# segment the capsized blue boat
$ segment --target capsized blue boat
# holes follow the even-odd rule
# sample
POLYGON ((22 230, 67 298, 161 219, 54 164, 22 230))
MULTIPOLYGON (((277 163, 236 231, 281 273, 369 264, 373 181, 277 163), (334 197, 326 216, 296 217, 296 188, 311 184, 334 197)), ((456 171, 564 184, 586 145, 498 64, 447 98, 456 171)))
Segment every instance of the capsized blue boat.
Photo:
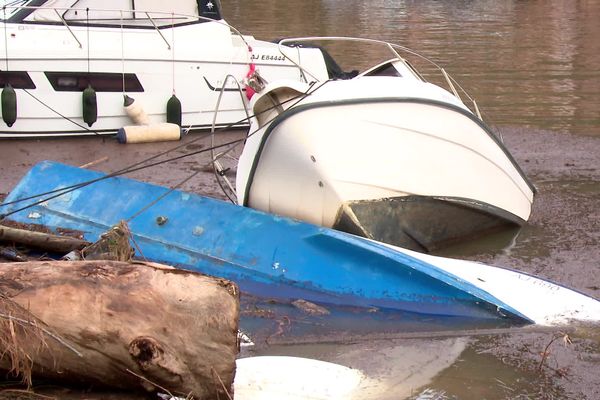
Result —
MULTIPOLYGON (((120 177, 111 177, 80 188, 11 215, 10 219, 24 223, 42 224, 50 228, 66 228, 82 231, 87 240, 94 241, 103 233, 122 220, 128 221, 139 257, 236 281, 242 291, 262 297, 289 299, 303 299, 314 302, 353 306, 386 308, 427 314, 490 319, 510 319, 516 324, 534 322, 516 309, 469 282, 425 260, 382 244, 340 232, 226 203, 222 201, 120 177)), ((102 178, 105 174, 47 161, 33 167, 4 201, 0 214, 6 214, 34 201, 13 202, 38 194, 102 178)))

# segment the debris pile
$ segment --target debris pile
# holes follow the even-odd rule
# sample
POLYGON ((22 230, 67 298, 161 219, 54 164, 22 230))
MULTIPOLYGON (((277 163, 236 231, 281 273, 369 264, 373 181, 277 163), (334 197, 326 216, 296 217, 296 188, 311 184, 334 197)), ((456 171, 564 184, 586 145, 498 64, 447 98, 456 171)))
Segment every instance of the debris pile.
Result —
MULTIPOLYGON (((32 260, 2 264, 0 271, 0 341, 3 351, 0 355, 0 370, 6 371, 7 376, 20 379, 27 388, 37 379, 49 379, 53 382, 113 388, 121 390, 147 391, 197 399, 226 398, 231 395, 235 369, 235 360, 238 353, 239 293, 237 286, 232 282, 159 264, 131 261, 133 251, 129 243, 129 233, 126 223, 121 223, 109 231, 98 242, 68 250, 81 254, 82 261, 32 260)), ((6 227, 2 227, 2 240, 6 241, 6 227)), ((43 233, 44 237, 60 236, 43 233)), ((19 232, 23 238, 29 235, 19 232)))

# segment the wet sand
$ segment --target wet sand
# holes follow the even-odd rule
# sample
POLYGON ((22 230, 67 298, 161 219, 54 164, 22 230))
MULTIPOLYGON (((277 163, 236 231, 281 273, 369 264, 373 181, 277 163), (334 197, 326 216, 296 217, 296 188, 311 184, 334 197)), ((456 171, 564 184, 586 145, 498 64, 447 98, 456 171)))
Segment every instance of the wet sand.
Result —
MULTIPOLYGON (((375 352, 381 356, 364 367, 375 374, 386 375, 380 370, 387 366, 394 368, 394 378, 388 377, 389 383, 403 389, 392 393, 421 398, 561 398, 600 399, 600 376, 596 372, 600 364, 600 328, 569 326, 563 329, 539 330, 528 328, 498 332, 453 334, 457 339, 421 336, 417 338, 377 338, 349 343, 341 338, 338 343, 315 345, 279 345, 255 349, 250 354, 273 353, 299 355, 327 355, 327 359, 358 365, 375 352), (563 333, 568 333, 572 343, 565 342, 563 333), (427 358, 436 353, 438 361, 427 358), (423 350, 401 352, 410 348, 423 350), (428 392, 440 397, 426 397, 428 392)), ((442 254, 520 269, 575 288, 591 296, 600 297, 600 277, 597 273, 600 259, 600 136, 580 136, 518 128, 503 128, 502 133, 507 147, 539 190, 530 222, 508 247, 500 248, 490 238, 445 250, 442 254)), ((42 160, 55 160, 78 166, 108 157, 90 168, 108 172, 117 170, 175 146, 183 145, 169 156, 179 156, 209 147, 210 141, 195 133, 180 142, 122 145, 109 138, 84 138, 0 141, 0 193, 8 193, 30 167, 42 160)), ((132 178, 172 187, 194 172, 198 174, 183 185, 181 189, 220 198, 224 197, 208 167, 209 153, 203 153, 128 175, 132 178)), ((217 141, 223 143, 244 137, 245 131, 230 131, 218 134, 217 141)))

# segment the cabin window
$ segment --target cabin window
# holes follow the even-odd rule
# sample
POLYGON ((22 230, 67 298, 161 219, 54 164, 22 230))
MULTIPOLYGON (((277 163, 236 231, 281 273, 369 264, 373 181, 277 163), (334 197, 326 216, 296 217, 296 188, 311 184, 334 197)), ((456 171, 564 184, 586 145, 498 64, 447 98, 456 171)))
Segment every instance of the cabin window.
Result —
POLYGON ((123 91, 132 92, 143 92, 144 90, 136 75, 129 73, 125 74, 117 73, 101 73, 73 72, 44 72, 55 91, 83 91, 89 85, 98 92, 119 92, 123 91), (123 81, 125 84, 125 88, 123 88, 123 81))
POLYGON ((22 22, 63 24, 65 20, 68 25, 84 25, 89 24, 93 26, 136 27, 150 29, 170 27, 174 25, 196 23, 205 21, 197 18, 200 9, 200 15, 215 19, 221 19, 219 0, 180 0, 176 1, 154 0, 105 0, 101 2, 94 0, 16 0, 11 2, 5 1, 5 15, 0 15, 1 20, 6 14, 6 19, 12 22, 22 22), (33 8, 19 8, 25 5, 33 8), (32 6, 44 6, 36 9, 32 6))
POLYGON ((98 0, 79 0, 68 10, 64 14, 65 20, 69 23, 88 23, 98 25, 120 26, 122 24, 126 26, 159 27, 170 26, 174 24, 194 22, 198 14, 195 2, 191 1, 173 1, 169 2, 162 0, 103 0, 101 9, 98 9, 98 0))
POLYGON ((383 76, 396 77, 400 77, 402 76, 392 63, 387 63, 368 73, 367 75, 372 76, 383 76))
POLYGON ((13 88, 18 89, 35 89, 36 87, 32 80, 27 72, 21 71, 0 71, 0 87, 5 87, 7 83, 10 83, 13 88))
POLYGON ((3 1, 2 4, 2 13, 0 13, 0 20, 4 21, 8 21, 16 14, 21 10, 19 7, 25 4, 16 4, 19 3, 25 3, 24 1, 18 2, 3 1))

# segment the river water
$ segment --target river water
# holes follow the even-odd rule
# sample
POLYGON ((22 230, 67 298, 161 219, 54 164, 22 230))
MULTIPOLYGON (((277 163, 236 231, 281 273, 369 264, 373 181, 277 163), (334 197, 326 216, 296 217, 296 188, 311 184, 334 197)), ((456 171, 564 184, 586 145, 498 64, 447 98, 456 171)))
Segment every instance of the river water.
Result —
MULTIPOLYGON (((384 40, 411 48, 445 67, 477 101, 488 117, 488 121, 503 126, 512 125, 565 131, 585 135, 600 135, 600 22, 600 1, 547 0, 543 1, 440 0, 309 0, 289 2, 278 0, 263 0, 259 2, 233 0, 222 2, 225 19, 244 33, 266 40, 288 37, 317 36, 352 36, 384 40)), ((349 51, 341 62, 351 60, 357 67, 369 66, 369 58, 349 51)))
MULTIPOLYGON (((548 0, 544 1, 394 0, 308 0, 297 2, 266 0, 259 2, 232 0, 223 3, 225 19, 244 33, 266 40, 288 37, 325 36, 351 36, 384 40, 409 47, 444 67, 476 100, 488 124, 497 127, 509 149, 539 190, 529 224, 510 242, 501 237, 491 237, 445 250, 443 255, 465 258, 521 269, 568 285, 599 298, 600 232, 600 25, 600 1, 548 0)), ((450 399, 571 399, 600 399, 600 378, 594 374, 600 363, 599 329, 569 326, 572 345, 558 345, 551 341, 565 333, 558 329, 542 332, 528 330, 478 335, 372 340, 315 345, 270 346, 256 353, 303 355, 359 366, 381 377, 388 391, 371 396, 375 398, 450 399), (550 342, 549 364, 541 355, 550 342)), ((369 67, 375 56, 358 48, 347 47, 332 49, 337 61, 347 69, 369 67)))

